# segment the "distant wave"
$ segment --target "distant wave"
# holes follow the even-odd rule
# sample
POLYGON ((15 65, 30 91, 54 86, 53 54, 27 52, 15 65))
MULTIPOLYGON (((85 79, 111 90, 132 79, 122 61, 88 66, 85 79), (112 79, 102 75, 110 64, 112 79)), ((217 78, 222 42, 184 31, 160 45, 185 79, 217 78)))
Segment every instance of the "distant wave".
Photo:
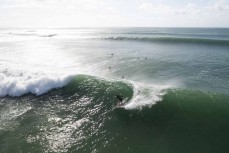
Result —
POLYGON ((183 33, 167 32, 121 32, 117 33, 119 32, 115 33, 117 32, 114 32, 110 33, 99 33, 102 34, 120 34, 135 35, 150 35, 148 36, 156 35, 154 36, 158 35, 162 35, 166 37, 167 35, 167 37, 172 36, 181 36, 186 37, 184 36, 189 37, 187 36, 194 37, 203 36, 207 37, 218 36, 218 37, 223 36, 228 37, 229 35, 227 34, 219 34, 215 33, 217 34, 211 33, 183 33))
POLYGON ((92 38, 95 39, 112 40, 122 40, 137 41, 150 42, 173 43, 187 43, 204 44, 225 45, 229 45, 229 40, 217 39, 213 39, 199 38, 195 38, 171 37, 100 37, 96 38, 92 38))
POLYGON ((29 32, 25 33, 13 32, 12 32, 7 33, 10 35, 24 36, 38 36, 36 35, 38 34, 29 32))
POLYGON ((38 35, 41 37, 53 37, 57 35, 58 34, 47 34, 43 35, 38 35))
POLYGON ((30 31, 26 32, 22 33, 24 32, 21 33, 17 32, 9 32, 8 34, 12 35, 23 36, 31 36, 46 37, 53 37, 57 35, 58 34, 44 34, 34 33, 35 31, 32 32, 30 31))

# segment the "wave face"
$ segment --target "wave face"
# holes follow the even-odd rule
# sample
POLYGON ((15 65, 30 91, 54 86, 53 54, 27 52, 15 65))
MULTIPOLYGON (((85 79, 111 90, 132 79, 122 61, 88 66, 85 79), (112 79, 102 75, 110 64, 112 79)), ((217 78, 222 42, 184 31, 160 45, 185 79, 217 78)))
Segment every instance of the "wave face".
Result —
MULTIPOLYGON (((142 131, 138 133, 131 132, 133 136, 125 135, 128 140, 134 139, 139 140, 138 143, 132 143, 133 146, 139 145, 151 148, 155 151, 163 152, 165 148, 169 148, 169 152, 195 152, 197 147, 202 152, 211 152, 219 147, 225 151, 229 150, 223 146, 222 142, 226 141, 227 137, 225 136, 229 134, 228 129, 229 126, 228 121, 229 112, 228 111, 229 107, 228 100, 228 96, 203 92, 194 90, 174 89, 176 90, 168 90, 166 94, 163 96, 162 101, 157 103, 151 107, 146 107, 139 111, 133 110, 117 112, 122 123, 127 123, 131 125, 131 129, 138 129, 142 131), (144 138, 140 137, 144 134, 144 138), (219 140, 223 140, 220 143, 219 140)), ((139 148, 137 147, 132 147, 133 150, 139 148)), ((150 153, 150 149, 145 151, 150 153)))
POLYGON ((143 150, 148 153, 156 151, 162 152, 165 148, 169 148, 169 152, 181 152, 185 151, 192 152, 196 151, 197 146, 201 152, 207 152, 216 149, 220 146, 223 151, 228 151, 228 148, 219 141, 226 142, 229 128, 228 119, 229 115, 228 111, 229 107, 228 100, 229 97, 225 95, 209 93, 196 90, 176 89, 165 89, 156 103, 152 98, 152 94, 148 100, 154 101, 151 105, 146 104, 148 92, 137 93, 146 97, 141 100, 135 96, 134 90, 138 90, 132 84, 121 81, 109 81, 92 76, 78 75, 73 78, 67 85, 62 88, 54 89, 40 96, 27 95, 17 98, 10 97, 1 99, 0 108, 1 115, 0 120, 2 124, 0 126, 1 131, 0 136, 5 143, 14 139, 23 133, 23 137, 20 144, 16 142, 9 144, 13 147, 1 147, 0 152, 12 152, 22 145, 24 146, 22 150, 30 150, 33 146, 37 151, 58 152, 93 152, 93 150, 104 153, 110 150, 111 153, 129 151, 134 153, 143 150), (118 101, 114 98, 118 94, 122 94, 128 107, 135 98, 135 107, 119 109, 114 109, 118 101), (30 130, 24 131, 19 130, 6 138, 4 136, 7 132, 25 128, 30 130))

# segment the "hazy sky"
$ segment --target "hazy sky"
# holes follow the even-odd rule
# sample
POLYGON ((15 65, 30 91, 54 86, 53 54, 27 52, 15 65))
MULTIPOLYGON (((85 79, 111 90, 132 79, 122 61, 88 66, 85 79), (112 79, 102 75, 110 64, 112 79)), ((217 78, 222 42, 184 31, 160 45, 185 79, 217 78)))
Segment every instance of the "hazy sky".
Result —
POLYGON ((229 27, 229 0, 0 0, 0 27, 72 27, 115 26, 126 26, 130 27, 134 26, 149 27, 147 26, 158 27, 229 27))

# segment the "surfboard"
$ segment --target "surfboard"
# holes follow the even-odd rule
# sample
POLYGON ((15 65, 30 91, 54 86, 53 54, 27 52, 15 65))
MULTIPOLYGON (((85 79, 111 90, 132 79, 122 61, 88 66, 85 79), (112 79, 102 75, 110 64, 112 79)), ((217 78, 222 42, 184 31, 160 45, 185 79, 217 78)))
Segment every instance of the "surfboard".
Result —
POLYGON ((120 109, 125 109, 125 105, 123 103, 122 105, 118 105, 113 108, 117 110, 120 109))
POLYGON ((127 101, 127 99, 124 99, 122 103, 120 105, 120 103, 113 108, 116 110, 124 110, 125 109, 125 105, 127 101))

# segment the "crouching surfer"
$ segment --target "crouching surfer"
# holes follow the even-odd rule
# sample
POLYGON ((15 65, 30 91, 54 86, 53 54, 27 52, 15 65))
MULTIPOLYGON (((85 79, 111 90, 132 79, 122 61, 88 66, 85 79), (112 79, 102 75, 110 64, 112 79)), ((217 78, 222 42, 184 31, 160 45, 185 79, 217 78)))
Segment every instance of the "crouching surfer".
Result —
POLYGON ((120 95, 116 95, 116 99, 118 100, 118 106, 123 106, 123 97, 120 95))

